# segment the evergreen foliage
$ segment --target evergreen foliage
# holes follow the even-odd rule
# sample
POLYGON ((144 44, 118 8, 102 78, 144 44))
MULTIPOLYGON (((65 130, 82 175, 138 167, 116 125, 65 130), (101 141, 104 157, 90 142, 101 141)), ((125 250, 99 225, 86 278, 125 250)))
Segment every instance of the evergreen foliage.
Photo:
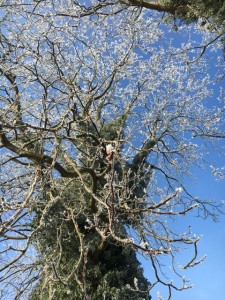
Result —
MULTIPOLYGON (((49 283, 45 281, 48 271, 42 270, 42 274, 30 296, 30 300, 35 300, 38 296, 41 300, 53 299, 84 300, 82 299, 99 300, 103 299, 112 300, 123 300, 130 299, 137 300, 150 299, 148 281, 144 278, 143 271, 136 257, 136 253, 131 245, 122 246, 111 238, 103 240, 90 223, 93 218, 96 202, 91 206, 93 199, 85 190, 79 180, 75 179, 69 184, 64 192, 59 182, 52 191, 50 180, 40 196, 40 201, 33 220, 32 225, 36 233, 33 242, 38 253, 41 266, 49 265, 52 270, 53 278, 49 283), (52 198, 53 201, 43 219, 43 209, 50 203, 52 198), (50 262, 58 256, 57 268, 50 262), (68 278, 65 284, 60 278, 68 278), (80 286, 75 280, 79 278, 80 286)), ((101 126, 100 134, 90 121, 84 120, 80 122, 80 139, 76 145, 82 152, 80 159, 82 166, 88 166, 89 157, 96 155, 98 134, 105 143, 116 141, 124 126, 125 118, 123 116, 101 126)), ((140 157, 139 153, 132 163, 126 165, 126 170, 129 174, 127 181, 128 188, 133 190, 122 197, 125 207, 136 207, 137 199, 144 197, 143 189, 147 187, 149 179, 145 172, 136 179, 137 175, 144 166, 144 159, 148 152, 140 157)), ((114 226, 115 230, 120 238, 127 239, 125 226, 134 223, 127 218, 125 213, 114 226)), ((105 149, 103 144, 101 154, 93 163, 94 168, 101 170, 107 165, 105 149)), ((106 213, 102 211, 99 216, 101 227, 107 229, 106 213)), ((122 167, 119 161, 114 165, 118 176, 122 181, 122 167)), ((101 192, 106 183, 105 179, 101 177, 96 184, 101 192)), ((82 179, 91 184, 91 179, 87 176, 82 179)))
MULTIPOLYGON (((42 274, 29 297, 30 300, 43 299, 58 299, 79 300, 86 299, 95 300, 108 299, 106 300, 121 299, 146 300, 150 299, 149 292, 149 284, 143 275, 143 271, 136 257, 136 253, 130 244, 124 247, 109 238, 103 243, 98 233, 90 226, 88 218, 91 218, 90 211, 87 210, 88 196, 83 190, 78 187, 78 182, 75 182, 56 203, 52 205, 46 216, 42 221, 45 225, 36 231, 34 242, 39 258, 40 266, 49 265, 49 268, 54 270, 52 281, 46 281, 47 271, 41 272, 42 274), (73 213, 72 219, 68 214, 66 208, 69 208, 73 213), (53 259, 58 258, 57 269, 54 266, 53 259), (60 279, 61 277, 68 278, 66 284, 60 279), (80 277, 80 286, 75 280, 80 277), (86 250, 81 254, 81 247, 86 250), (83 277, 85 267, 85 278, 83 277)), ((122 238, 126 238, 125 226, 119 223, 115 225, 118 235, 122 238)), ((42 213, 36 212, 36 217, 34 218, 33 225, 35 229, 39 226, 42 213)), ((47 197, 44 201, 50 201, 47 197)), ((42 202, 44 206, 47 204, 42 202)))
POLYGON ((220 26, 224 23, 225 19, 225 1, 223 0, 213 1, 215 0, 170 0, 168 1, 164 1, 165 4, 169 10, 173 11, 174 17, 182 20, 186 23, 194 22, 201 18, 204 20, 210 20, 212 21, 219 26, 220 26))

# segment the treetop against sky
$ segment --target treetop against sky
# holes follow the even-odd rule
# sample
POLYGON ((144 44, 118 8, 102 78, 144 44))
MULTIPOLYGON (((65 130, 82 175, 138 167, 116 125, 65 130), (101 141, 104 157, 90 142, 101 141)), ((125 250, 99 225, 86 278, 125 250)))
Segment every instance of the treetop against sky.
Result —
MULTIPOLYGON (((164 17, 153 9, 145 9, 147 1, 66 1, 3 1, 0 5, 2 9, 0 38, 0 106, 1 176, 0 194, 1 198, 0 279, 4 299, 45 299, 115 299, 149 299, 154 287, 161 284, 167 287, 167 298, 171 299, 172 290, 183 290, 189 288, 188 282, 183 279, 183 271, 200 263, 205 258, 197 257, 198 238, 189 228, 184 232, 171 225, 171 221, 190 213, 216 219, 221 210, 220 204, 197 198, 186 184, 187 177, 192 174, 193 167, 213 164, 215 174, 219 172, 206 154, 209 148, 215 151, 223 151, 218 140, 224 138, 224 97, 221 79, 224 75, 222 67, 222 25, 215 30, 204 29, 201 21, 192 26, 180 25, 178 32, 173 33, 173 24, 165 26, 164 17), (137 252, 146 257, 152 269, 151 278, 145 279, 136 256, 137 252), (176 260, 176 254, 188 246, 194 255, 181 265, 176 260), (182 32, 183 40, 179 48, 174 40, 182 32), (174 281, 166 276, 169 266, 173 271, 174 281), (212 68, 209 55, 210 50, 214 51, 212 68), (166 257, 169 265, 163 266, 166 257), (214 94, 213 83, 218 89, 214 94)), ((149 5, 165 6, 160 3, 148 1, 149 5)))

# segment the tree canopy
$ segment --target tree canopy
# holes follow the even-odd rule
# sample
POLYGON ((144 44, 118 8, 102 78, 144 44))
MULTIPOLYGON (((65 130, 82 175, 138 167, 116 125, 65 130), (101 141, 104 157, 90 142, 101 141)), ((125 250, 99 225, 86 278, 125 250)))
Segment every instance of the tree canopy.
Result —
MULTIPOLYGON (((219 52, 223 48, 214 32, 202 33, 204 45, 199 49, 191 39, 177 47, 171 40, 173 33, 162 25, 158 12, 153 12, 152 6, 175 10, 189 24, 189 15, 183 13, 183 7, 191 6, 192 1, 182 1, 182 7, 178 6, 179 1, 152 2, 142 1, 40 1, 2 1, 0 41, 0 151, 1 156, 0 201, 1 222, 0 227, 0 282, 3 299, 65 299, 72 300, 151 299, 151 294, 157 284, 166 286, 169 300, 174 289, 180 291, 190 287, 183 276, 184 271, 202 262, 204 258, 198 256, 197 246, 199 239, 189 227, 185 232, 171 223, 190 213, 216 219, 220 211, 220 206, 210 201, 196 198, 184 183, 195 165, 210 165, 205 156, 208 147, 214 147, 218 138, 224 138, 224 93, 222 86, 216 98, 211 98, 211 87, 214 81, 223 78, 219 64, 215 64, 215 74, 209 75, 207 58, 204 54, 207 45, 214 41, 213 50, 219 52), (142 255, 147 259, 152 271, 152 278, 145 278, 136 254, 142 255), (192 251, 192 257, 178 265, 176 254, 188 246, 192 251), (171 269, 174 281, 167 277, 171 269), (165 259, 169 264, 164 266, 165 259)), ((206 18, 222 18, 223 0, 206 18)), ((190 17, 194 19, 207 9, 201 5, 212 2, 199 1, 199 13, 190 17)), ((183 29, 189 36, 196 27, 183 29)))

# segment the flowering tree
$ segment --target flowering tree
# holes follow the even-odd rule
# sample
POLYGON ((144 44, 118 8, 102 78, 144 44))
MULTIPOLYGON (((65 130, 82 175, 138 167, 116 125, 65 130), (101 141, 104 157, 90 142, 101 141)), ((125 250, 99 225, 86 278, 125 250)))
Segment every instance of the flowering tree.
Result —
POLYGON ((118 4, 97 0, 99 6, 91 7, 91 1, 66 1, 6 1, 2 4, 0 56, 1 88, 0 96, 1 106, 0 124, 1 156, 1 201, 0 280, 4 299, 37 299, 37 295, 41 299, 150 299, 149 292, 158 282, 167 287, 169 300, 173 289, 182 290, 190 287, 182 277, 183 270, 196 265, 205 258, 197 258, 197 244, 200 239, 189 230, 185 233, 170 226, 170 219, 195 211, 199 215, 216 217, 218 209, 215 204, 197 199, 185 186, 185 178, 193 165, 201 162, 207 143, 212 142, 214 138, 224 136, 221 128, 224 109, 208 103, 211 79, 206 72, 206 61, 201 57, 193 64, 188 63, 188 51, 177 51, 166 38, 157 21, 159 15, 118 4), (147 283, 136 258, 137 253, 144 255, 152 267, 152 276, 147 283), (176 253, 186 246, 193 247, 193 257, 181 266, 177 264, 176 253), (177 285, 167 278, 162 262, 165 257, 169 259, 174 275, 182 279, 177 285))

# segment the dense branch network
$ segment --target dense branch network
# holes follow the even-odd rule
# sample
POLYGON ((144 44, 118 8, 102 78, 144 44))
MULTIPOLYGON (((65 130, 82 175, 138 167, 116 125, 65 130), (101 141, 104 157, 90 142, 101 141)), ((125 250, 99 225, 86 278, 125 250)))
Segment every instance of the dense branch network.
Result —
POLYGON ((217 205, 194 198, 186 187, 183 180, 190 172, 190 167, 201 161, 207 143, 224 136, 223 126, 224 110, 218 98, 218 107, 209 108, 207 101, 211 79, 202 72, 207 67, 202 54, 191 68, 186 59, 186 51, 179 51, 162 40, 163 33, 148 10, 129 9, 131 4, 161 11, 162 4, 148 1, 95 1, 84 3, 77 1, 65 0, 57 3, 50 1, 30 1, 0 4, 4 11, 1 17, 0 64, 1 81, 0 88, 0 130, 1 172, 0 203, 1 225, 0 251, 2 256, 0 267, 0 280, 5 299, 37 299, 37 295, 42 299, 107 299, 113 296, 119 299, 150 299, 149 293, 157 283, 167 286, 169 300, 173 289, 180 290, 189 288, 185 280, 179 285, 168 280, 162 268, 164 258, 169 260, 175 275, 182 279, 182 271, 198 264, 205 258, 198 258, 197 244, 199 240, 190 229, 184 234, 169 224, 171 219, 196 211, 217 218, 217 205), (145 279, 136 257, 137 252, 147 257, 153 269, 151 283, 145 279), (186 246, 193 247, 193 257, 181 267, 176 262, 176 253, 186 246))

